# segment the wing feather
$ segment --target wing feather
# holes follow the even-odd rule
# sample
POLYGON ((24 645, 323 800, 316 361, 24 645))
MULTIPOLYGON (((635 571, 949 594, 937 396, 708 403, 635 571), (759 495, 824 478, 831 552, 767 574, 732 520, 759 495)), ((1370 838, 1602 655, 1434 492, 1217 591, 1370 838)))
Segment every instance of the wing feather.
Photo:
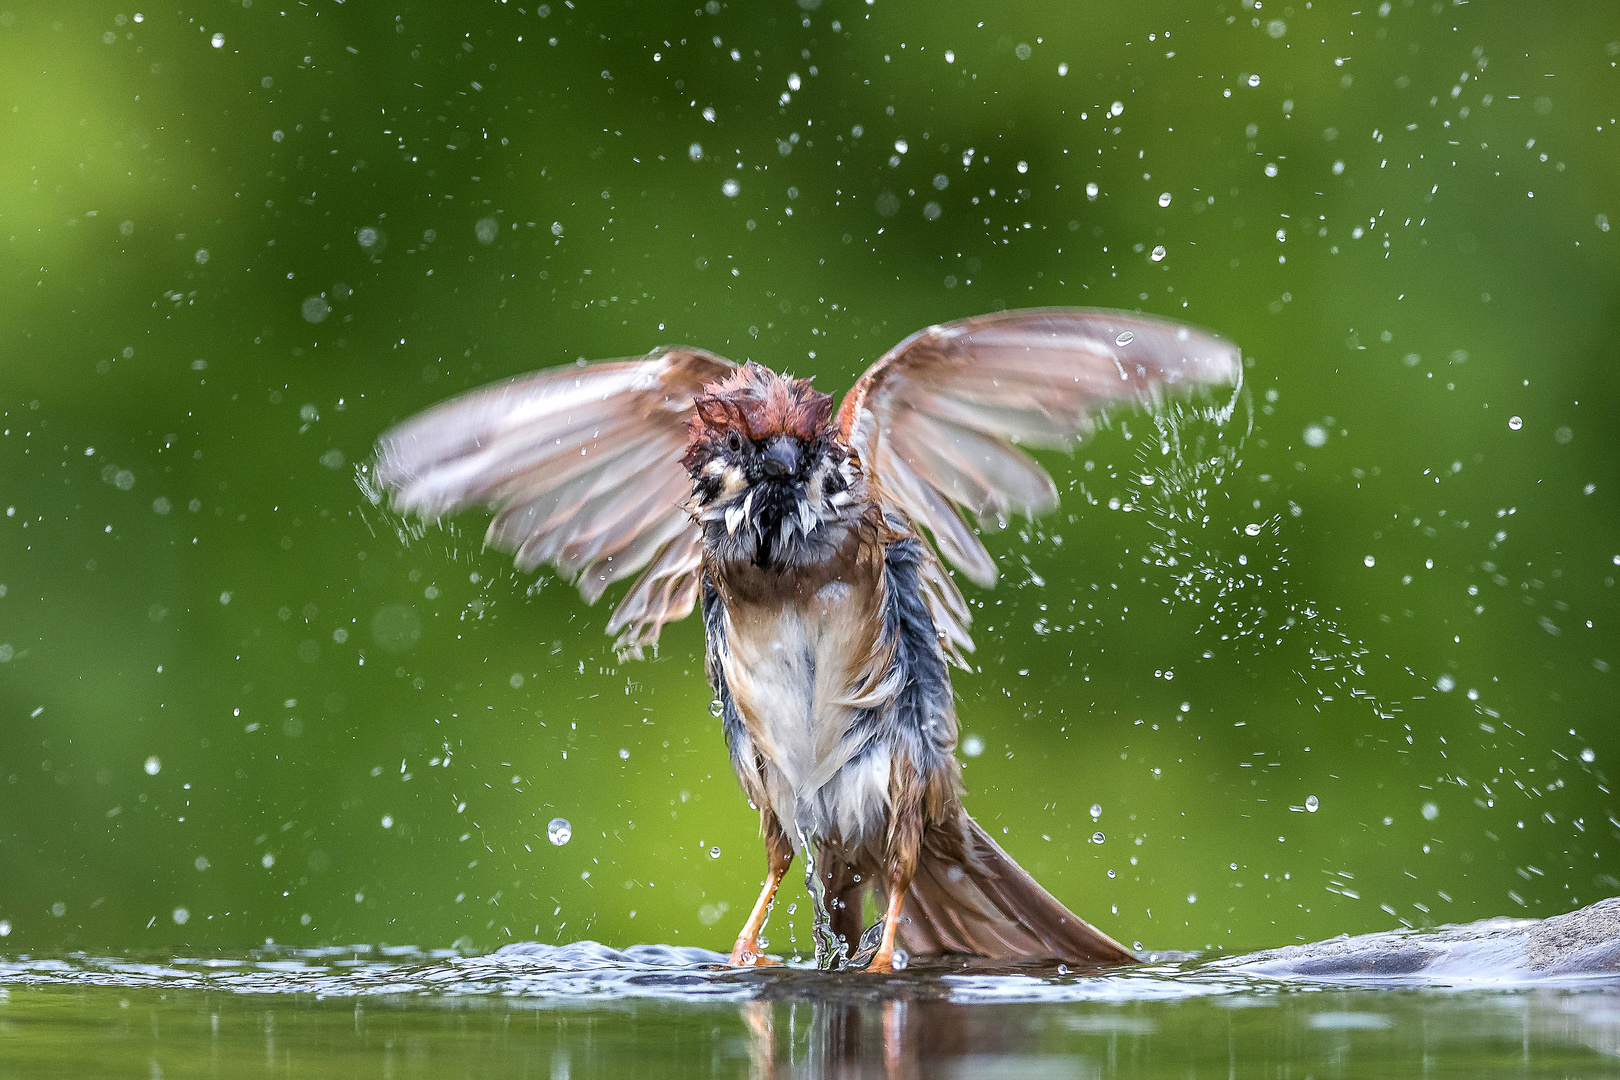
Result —
POLYGON ((641 359, 550 369, 476 390, 425 411, 385 433, 378 442, 373 476, 396 510, 433 520, 476 505, 496 511, 485 537, 488 545, 513 552, 522 570, 550 563, 593 604, 612 583, 647 568, 608 621, 621 651, 634 656, 656 641, 662 625, 691 612, 702 540, 684 505, 691 488, 681 461, 694 394, 733 371, 730 361, 702 350, 667 346, 641 359))
MULTIPOLYGON (((978 584, 990 586, 997 577, 994 561, 956 507, 963 507, 984 527, 1000 526, 1013 511, 1034 516, 1057 505, 1057 490, 1047 472, 1018 447, 1069 448, 1093 431, 1102 412, 1116 406, 1153 407, 1168 393, 1241 381, 1241 355, 1234 345, 1212 334, 1152 316, 1100 309, 1030 309, 1002 312, 931 327, 910 336, 874 363, 845 397, 836 423, 839 439, 856 452, 881 501, 931 533, 942 557, 978 584)), ((968 610, 951 578, 941 568, 926 580, 938 628, 956 650, 970 650, 968 610)))

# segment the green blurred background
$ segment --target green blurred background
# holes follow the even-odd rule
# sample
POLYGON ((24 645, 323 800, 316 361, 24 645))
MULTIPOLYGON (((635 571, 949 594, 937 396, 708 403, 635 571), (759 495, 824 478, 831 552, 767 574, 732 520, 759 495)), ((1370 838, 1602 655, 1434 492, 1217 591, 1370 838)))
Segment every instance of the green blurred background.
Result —
MULTIPOLYGON (((729 945, 764 868, 755 822, 729 772, 692 621, 668 629, 656 660, 617 665, 596 609, 551 577, 525 578, 481 544, 483 518, 408 533, 362 498, 353 473, 387 425, 458 390, 538 367, 688 342, 808 375, 839 391, 890 344, 927 323, 1018 305, 1099 304, 1183 317, 1231 336, 1249 358, 1244 399, 1225 428, 1189 420, 1167 455, 1151 422, 1126 417, 1073 456, 1044 455, 1066 496, 1058 515, 993 537, 1002 586, 974 594, 979 671, 957 678, 970 808, 1056 894, 1125 942, 1231 949, 1494 915, 1546 915, 1620 891, 1613 795, 1620 494, 1619 235, 1620 8, 1612 4, 1161 2, 979 5, 901 0, 737 4, 238 2, 145 9, 0 1, 0 505, 0 951, 183 949, 362 942, 486 948, 517 939, 729 945), (547 842, 548 820, 572 822, 566 847, 547 842)), ((773 948, 809 947, 806 898, 797 883, 772 921, 773 948)))

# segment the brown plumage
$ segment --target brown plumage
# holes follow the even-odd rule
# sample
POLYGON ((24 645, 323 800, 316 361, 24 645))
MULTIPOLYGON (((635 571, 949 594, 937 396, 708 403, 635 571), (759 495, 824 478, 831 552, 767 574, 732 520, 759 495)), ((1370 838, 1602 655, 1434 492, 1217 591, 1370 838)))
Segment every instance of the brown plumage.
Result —
POLYGON ((962 809, 955 709, 946 666, 973 649, 970 611, 945 563, 987 588, 997 571, 976 531, 1049 510, 1058 502, 1052 478, 1018 446, 1071 447, 1110 405, 1154 405, 1166 390, 1239 382, 1238 350, 1210 335, 1152 317, 1102 310, 1050 309, 1004 312, 923 329, 881 357, 847 394, 834 420, 831 396, 753 363, 740 367, 702 350, 667 346, 643 359, 542 371, 463 396, 397 426, 380 439, 374 477, 399 509, 434 517, 480 503, 496 511, 487 542, 514 550, 521 568, 550 563, 593 603, 613 582, 640 573, 607 623, 623 655, 639 656, 666 623, 702 604, 709 673, 734 769, 761 818, 768 878, 732 954, 736 963, 762 963, 756 942, 778 884, 798 849, 811 859, 811 886, 830 911, 832 937, 817 946, 829 963, 853 952, 861 938, 861 898, 875 890, 886 913, 881 935, 857 961, 887 971, 895 949, 1085 963, 1129 963, 1131 954, 1041 889, 962 809))

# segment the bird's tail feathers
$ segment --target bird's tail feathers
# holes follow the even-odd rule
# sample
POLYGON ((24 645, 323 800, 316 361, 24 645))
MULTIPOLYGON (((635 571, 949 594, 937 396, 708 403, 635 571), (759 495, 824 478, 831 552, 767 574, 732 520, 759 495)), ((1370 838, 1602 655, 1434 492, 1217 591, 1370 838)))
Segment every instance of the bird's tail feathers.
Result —
POLYGON ((914 877, 906 897, 897 934, 899 944, 913 954, 950 952, 1005 959, 1103 965, 1135 963, 1137 958, 1120 944, 1070 911, 1032 878, 963 810, 960 816, 962 840, 961 852, 947 851, 944 845, 928 843, 926 836, 914 877))

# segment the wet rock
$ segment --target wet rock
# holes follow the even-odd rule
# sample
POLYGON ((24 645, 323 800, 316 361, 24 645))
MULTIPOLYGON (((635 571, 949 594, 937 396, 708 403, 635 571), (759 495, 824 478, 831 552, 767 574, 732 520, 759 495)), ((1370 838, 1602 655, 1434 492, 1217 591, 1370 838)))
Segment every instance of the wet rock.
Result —
POLYGON ((1540 920, 1499 918, 1426 930, 1384 932, 1287 947, 1216 961, 1211 967, 1251 975, 1343 981, 1395 981, 1413 983, 1518 983, 1620 975, 1620 898, 1611 898, 1569 913, 1540 920))

